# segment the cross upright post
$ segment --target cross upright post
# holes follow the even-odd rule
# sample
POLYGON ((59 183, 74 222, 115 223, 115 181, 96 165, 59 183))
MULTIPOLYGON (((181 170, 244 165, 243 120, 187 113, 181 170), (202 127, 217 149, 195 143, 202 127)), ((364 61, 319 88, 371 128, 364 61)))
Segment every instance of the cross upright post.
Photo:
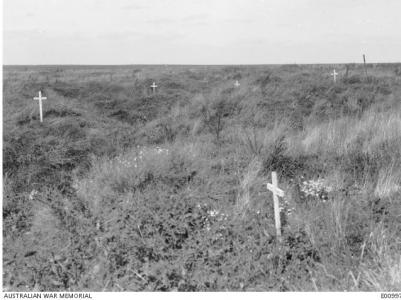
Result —
POLYGON ((239 87, 240 85, 240 84, 237 79, 234 85, 236 86, 234 87, 239 87))
POLYGON ((338 74, 334 68, 333 73, 329 74, 333 76, 334 82, 336 82, 336 77, 338 74))
POLYGON ((41 91, 39 89, 39 97, 35 97, 32 99, 40 101, 39 102, 40 118, 40 120, 41 124, 43 121, 42 103, 42 100, 46 100, 48 98, 46 97, 42 97, 41 91))
POLYGON ((281 225, 280 214, 279 201, 278 196, 283 197, 284 197, 284 191, 279 188, 278 185, 277 174, 276 172, 272 172, 272 184, 268 183, 267 184, 267 189, 271 191, 273 193, 274 207, 275 220, 276 232, 277 237, 280 242, 281 240, 281 225))

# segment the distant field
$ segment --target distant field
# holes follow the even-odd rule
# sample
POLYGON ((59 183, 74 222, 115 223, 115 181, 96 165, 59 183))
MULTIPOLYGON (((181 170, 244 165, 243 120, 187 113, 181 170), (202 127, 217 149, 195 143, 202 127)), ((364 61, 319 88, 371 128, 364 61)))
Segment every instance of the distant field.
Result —
POLYGON ((367 77, 361 64, 343 65, 191 66, 3 66, 3 288, 9 291, 363 291, 399 291, 401 286, 401 64, 367 64, 367 77), (266 188, 273 170, 278 173, 280 187, 285 193, 282 204, 283 241, 276 240, 272 195, 266 188), (38 102, 33 100, 40 89, 47 98, 43 104, 44 123, 39 122, 38 102), (330 74, 334 68, 339 73, 336 84, 330 74), (150 87, 154 81, 158 87, 155 93, 150 87))

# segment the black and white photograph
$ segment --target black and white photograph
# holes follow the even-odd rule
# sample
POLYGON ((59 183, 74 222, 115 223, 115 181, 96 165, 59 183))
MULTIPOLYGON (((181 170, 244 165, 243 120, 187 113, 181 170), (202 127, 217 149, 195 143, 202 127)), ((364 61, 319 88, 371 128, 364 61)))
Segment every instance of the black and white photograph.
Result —
POLYGON ((270 295, 297 298, 301 292, 337 292, 341 298, 358 291, 378 299, 401 299, 401 0, 3 0, 2 33, 2 297, 98 299, 103 293, 115 299, 136 292, 178 292, 194 292, 208 298, 209 292, 262 292, 263 300, 270 295))

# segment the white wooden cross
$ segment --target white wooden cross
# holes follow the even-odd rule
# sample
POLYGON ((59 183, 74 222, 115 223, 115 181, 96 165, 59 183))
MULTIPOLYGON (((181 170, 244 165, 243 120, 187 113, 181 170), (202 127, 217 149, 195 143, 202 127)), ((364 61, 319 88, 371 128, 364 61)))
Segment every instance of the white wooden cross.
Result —
POLYGON ((40 101, 39 102, 40 118, 40 122, 43 122, 43 118, 42 105, 42 100, 47 100, 47 97, 42 97, 41 91, 39 91, 39 97, 35 97, 32 99, 40 101))
POLYGON ((334 68, 333 73, 329 74, 333 76, 334 82, 336 82, 336 77, 338 74, 334 68))
POLYGON ((237 79, 234 85, 236 86, 234 87, 239 87, 240 85, 240 84, 237 79))
POLYGON ((272 172, 272 183, 273 184, 267 183, 267 189, 271 191, 273 194, 275 219, 276 233, 279 240, 281 239, 281 227, 280 214, 279 201, 278 196, 283 197, 284 197, 284 191, 282 190, 278 187, 277 174, 276 172, 272 172))
POLYGON ((151 86, 152 90, 153 88, 153 92, 154 94, 157 87, 157 86, 154 81, 153 84, 151 86))

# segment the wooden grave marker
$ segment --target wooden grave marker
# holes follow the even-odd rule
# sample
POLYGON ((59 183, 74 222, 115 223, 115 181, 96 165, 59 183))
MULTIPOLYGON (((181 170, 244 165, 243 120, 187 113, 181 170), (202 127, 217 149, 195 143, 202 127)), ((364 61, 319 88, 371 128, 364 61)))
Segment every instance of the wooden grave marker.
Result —
POLYGON ((152 88, 154 94, 156 92, 156 88, 158 87, 155 83, 154 81, 153 83, 150 87, 152 88))
POLYGON ((334 76, 333 77, 334 83, 336 82, 336 78, 338 74, 335 69, 334 69, 332 73, 330 75, 334 76))
POLYGON ((272 185, 271 183, 267 183, 267 189, 273 193, 275 222, 276 231, 277 239, 281 240, 281 226, 280 213, 279 198, 277 197, 284 197, 284 191, 279 188, 278 185, 277 174, 276 172, 272 172, 272 185))
POLYGON ((41 91, 39 89, 39 97, 35 97, 32 99, 40 101, 39 102, 40 119, 40 122, 43 122, 43 118, 42 105, 42 100, 47 100, 47 97, 42 97, 41 91))

